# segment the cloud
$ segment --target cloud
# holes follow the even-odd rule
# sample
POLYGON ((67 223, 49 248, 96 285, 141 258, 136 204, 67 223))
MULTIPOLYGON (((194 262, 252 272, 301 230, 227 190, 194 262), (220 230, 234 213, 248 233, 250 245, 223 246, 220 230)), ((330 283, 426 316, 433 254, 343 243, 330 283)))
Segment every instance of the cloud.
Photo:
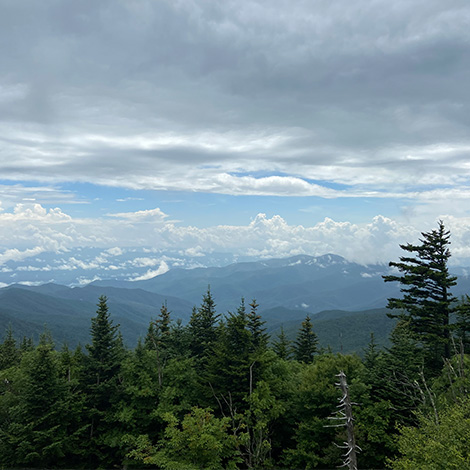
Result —
POLYGON ((59 182, 90 182, 101 185, 139 189, 200 191, 227 194, 336 197, 403 193, 413 199, 430 190, 458 186, 463 189, 470 183, 468 160, 470 145, 467 82, 470 65, 468 53, 470 7, 464 0, 446 4, 435 0, 413 2, 357 1, 340 5, 326 2, 244 1, 175 2, 170 0, 133 2, 83 0, 78 6, 72 2, 11 2, 2 8, 1 42, 16 44, 0 56, 0 67, 10 73, 0 78, 0 102, 7 104, 0 120, 0 141, 5 158, 0 159, 1 177, 14 181, 34 181, 49 185, 51 193, 24 190, 25 196, 45 205, 47 199, 66 198, 80 202, 78 197, 53 189, 59 182), (331 190, 331 182, 349 186, 341 190, 331 190))
POLYGON ((139 281, 146 280, 150 279, 159 275, 161 275, 169 271, 169 267, 165 261, 161 261, 159 268, 156 270, 150 270, 150 269, 144 274, 143 275, 132 278, 131 281, 139 281))
POLYGON ((0 254, 0 264, 3 264, 9 261, 20 261, 39 254, 47 250, 40 247, 36 247, 22 251, 15 248, 5 250, 4 252, 0 254))
POLYGON ((56 254, 57 270, 105 270, 112 271, 159 266, 157 270, 148 270, 154 274, 168 265, 164 260, 172 263, 176 258, 163 256, 168 252, 179 253, 184 257, 200 258, 211 253, 229 253, 260 258, 289 256, 298 254, 321 255, 327 253, 339 254, 352 261, 363 263, 386 262, 399 256, 399 243, 418 242, 420 232, 431 230, 438 219, 443 219, 452 234, 452 248, 454 261, 470 259, 470 222, 468 217, 451 215, 444 212, 422 224, 420 219, 394 218, 377 215, 365 223, 336 220, 328 217, 310 226, 290 224, 280 215, 269 217, 261 212, 245 225, 215 225, 204 227, 185 225, 171 220, 169 216, 158 208, 143 211, 109 214, 103 217, 83 219, 73 218, 58 208, 47 210, 40 205, 17 205, 13 211, 0 212, 0 232, 4 249, 0 248, 0 264, 25 260, 46 252, 56 254), (102 249, 90 257, 77 256, 74 250, 80 247, 102 249), (146 252, 153 256, 141 256, 146 252))
POLYGON ((163 223, 168 216, 164 213, 158 208, 150 210, 143 210, 135 212, 115 213, 111 213, 107 214, 108 217, 112 217, 121 219, 126 220, 130 222, 136 223, 147 222, 152 222, 163 223))

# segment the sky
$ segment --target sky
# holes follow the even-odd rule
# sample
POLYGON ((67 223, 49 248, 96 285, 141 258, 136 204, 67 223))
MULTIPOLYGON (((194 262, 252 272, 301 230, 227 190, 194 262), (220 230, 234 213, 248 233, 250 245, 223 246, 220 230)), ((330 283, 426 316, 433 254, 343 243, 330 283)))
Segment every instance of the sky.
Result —
POLYGON ((49 267, 55 273, 77 270, 77 260, 90 266, 81 281, 94 277, 98 268, 130 278, 159 274, 183 261, 191 266, 245 259, 335 253, 359 263, 386 263, 400 255, 399 243, 416 242, 422 232, 435 228, 441 219, 452 234, 452 263, 470 266, 470 4, 465 0, 328 1, 164 0, 0 0, 0 272, 0 282, 13 282, 19 268, 24 273, 49 267), (135 259, 147 259, 139 272, 130 270, 135 259))

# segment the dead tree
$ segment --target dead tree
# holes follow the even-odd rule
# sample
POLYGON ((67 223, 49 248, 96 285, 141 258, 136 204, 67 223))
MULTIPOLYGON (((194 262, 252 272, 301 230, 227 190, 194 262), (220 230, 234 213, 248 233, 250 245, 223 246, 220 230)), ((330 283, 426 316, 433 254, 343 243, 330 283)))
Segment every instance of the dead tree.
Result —
POLYGON ((345 454, 343 455, 344 459, 342 467, 346 467, 350 470, 358 470, 357 463, 356 451, 361 449, 356 445, 355 440, 353 424, 352 403, 350 399, 346 376, 342 370, 336 377, 339 377, 339 382, 335 384, 342 391, 342 396, 339 400, 338 410, 333 417, 329 417, 328 419, 342 421, 338 424, 327 426, 330 427, 346 427, 347 435, 347 441, 343 443, 344 445, 338 447, 346 450, 345 454))

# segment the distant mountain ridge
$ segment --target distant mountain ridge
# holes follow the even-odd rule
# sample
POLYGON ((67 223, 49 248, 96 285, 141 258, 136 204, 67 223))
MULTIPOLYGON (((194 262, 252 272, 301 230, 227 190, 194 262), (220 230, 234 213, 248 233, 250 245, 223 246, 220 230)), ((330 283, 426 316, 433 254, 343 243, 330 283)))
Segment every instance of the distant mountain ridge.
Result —
MULTIPOLYGON (((145 335, 150 319, 156 317, 162 304, 166 303, 174 319, 180 318, 184 322, 189 320, 193 306, 198 306, 209 285, 216 303, 216 310, 222 314, 236 310, 243 296, 247 304, 255 297, 259 305, 259 310, 271 331, 275 331, 282 324, 295 329, 308 312, 315 322, 336 322, 336 328, 324 327, 327 344, 335 344, 338 328, 350 311, 359 314, 370 311, 362 320, 356 319, 356 335, 360 329, 367 330, 367 315, 374 329, 381 329, 386 317, 382 309, 386 306, 387 298, 400 295, 397 283, 385 283, 381 276, 388 271, 388 267, 381 265, 366 266, 349 262, 337 255, 328 254, 317 257, 302 255, 287 258, 238 263, 222 267, 186 269, 172 269, 166 273, 145 281, 128 282, 111 280, 95 282, 84 287, 72 288, 55 284, 45 284, 34 287, 15 285, 0 289, 0 330, 4 330, 10 322, 17 335, 38 335, 46 323, 59 345, 64 340, 72 344, 88 341, 90 320, 95 314, 97 301, 100 295, 106 295, 109 299, 108 305, 114 322, 120 324, 125 339, 130 345, 135 344, 139 336, 145 335)), ((454 292, 457 296, 470 291, 469 278, 462 275, 454 292)), ((351 347, 358 343, 353 341, 351 347)))
POLYGON ((189 270, 173 269, 164 274, 148 280, 131 282, 121 281, 96 281, 92 285, 131 288, 138 287, 148 291, 168 294, 197 304, 209 284, 220 311, 233 310, 239 304, 241 297, 250 300, 255 297, 263 310, 279 306, 313 312, 330 309, 359 310, 384 307, 387 298, 398 293, 397 286, 390 284, 385 284, 380 276, 389 269, 381 265, 365 266, 347 261, 338 255, 327 254, 319 257, 300 255, 282 259, 272 259, 254 262, 237 263, 222 267, 197 268, 189 270))

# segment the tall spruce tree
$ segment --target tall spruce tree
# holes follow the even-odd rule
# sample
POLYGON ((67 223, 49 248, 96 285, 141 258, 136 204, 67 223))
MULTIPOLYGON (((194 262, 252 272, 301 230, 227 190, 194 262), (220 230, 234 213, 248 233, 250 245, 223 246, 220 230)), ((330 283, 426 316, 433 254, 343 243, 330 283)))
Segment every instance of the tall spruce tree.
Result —
POLYGON ((117 462, 116 457, 106 444, 106 433, 113 429, 111 407, 117 401, 118 389, 118 374, 123 354, 122 338, 118 334, 119 325, 113 325, 108 309, 106 296, 100 296, 96 317, 92 318, 90 331, 91 335, 91 344, 87 345, 88 355, 84 372, 87 378, 87 402, 90 419, 90 437, 91 441, 90 458, 90 465, 113 465, 117 462))
POLYGON ((389 317, 399 317, 407 319, 412 330, 425 347, 427 351, 426 362, 431 373, 437 373, 442 365, 442 359, 450 358, 450 316, 453 311, 453 304, 456 300, 449 290, 456 284, 456 278, 450 275, 448 269, 448 261, 451 255, 449 248, 450 240, 450 232, 445 229, 443 222, 439 221, 437 229, 422 234, 421 245, 415 245, 411 244, 399 245, 408 254, 401 257, 399 262, 390 262, 389 266, 397 269, 402 274, 383 276, 385 282, 400 282, 403 298, 389 298, 387 307, 401 313, 390 313, 389 317))
POLYGON ((294 354, 294 358, 300 362, 309 363, 313 362, 314 355, 317 351, 318 340, 316 335, 313 330, 313 326, 309 315, 307 315, 305 319, 302 323, 293 347, 294 354))
POLYGON ((259 305, 254 298, 249 305, 251 309, 247 315, 247 327, 251 334, 251 351, 256 355, 260 354, 266 350, 269 338, 269 336, 266 332, 265 321, 263 321, 261 315, 256 311, 259 305))
POLYGON ((20 352, 16 345, 16 341, 13 335, 13 330, 10 324, 6 332, 4 340, 2 344, 0 344, 0 370, 4 369, 18 365, 20 357, 20 352))
POLYGON ((156 352, 157 360, 158 380, 160 388, 163 382, 163 370, 169 357, 169 350, 171 335, 171 313, 168 309, 166 303, 162 305, 158 318, 150 323, 146 339, 146 348, 156 352))
POLYGON ((218 337, 213 352, 213 354, 209 361, 209 373, 208 378, 212 388, 218 396, 233 399, 233 407, 240 409, 243 404, 243 398, 249 393, 250 387, 250 366, 253 361, 251 353, 251 334, 247 327, 248 322, 244 300, 243 298, 236 314, 229 312, 226 318, 226 321, 221 323, 218 329, 218 337))
POLYGON ((198 309, 194 308, 189 323, 191 338, 191 351, 194 356, 199 359, 202 366, 206 364, 207 360, 210 356, 217 337, 216 330, 216 325, 220 315, 217 314, 215 309, 216 305, 212 296, 209 285, 207 292, 203 296, 203 300, 201 305, 198 309))
POLYGON ((272 346, 273 350, 280 359, 286 360, 290 359, 291 355, 291 343, 288 339, 284 331, 283 326, 281 326, 280 331, 276 338, 273 342, 272 346))

